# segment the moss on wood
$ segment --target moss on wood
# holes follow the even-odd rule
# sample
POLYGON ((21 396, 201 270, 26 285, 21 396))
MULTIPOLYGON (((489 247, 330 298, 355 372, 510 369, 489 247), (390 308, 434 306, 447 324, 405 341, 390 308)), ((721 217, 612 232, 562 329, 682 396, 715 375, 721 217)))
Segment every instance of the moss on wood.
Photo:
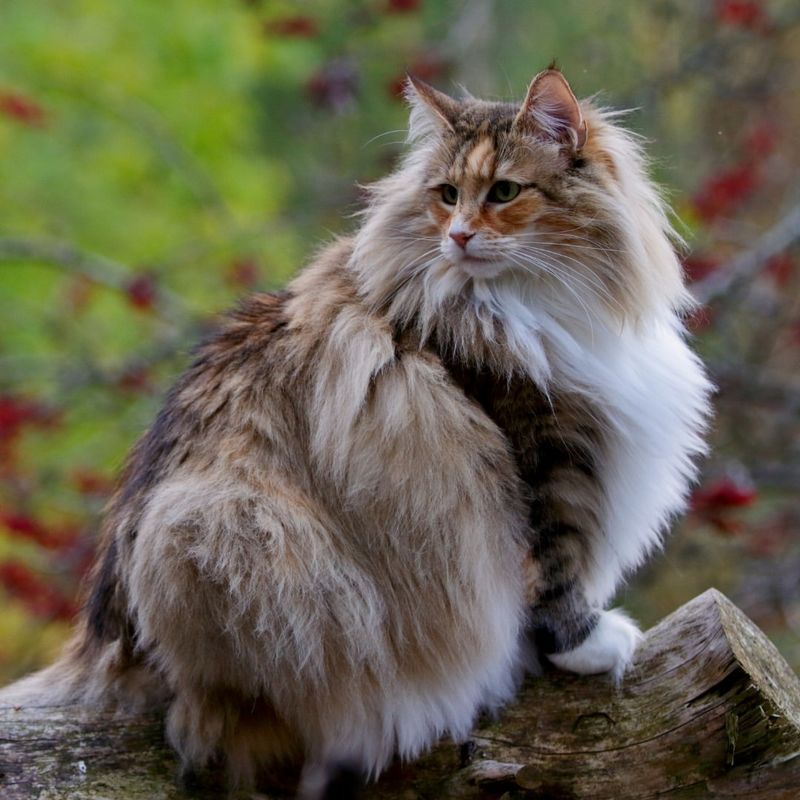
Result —
MULTIPOLYGON (((746 797, 755 800, 797 799, 800 782, 800 681, 757 627, 721 594, 711 589, 675 612, 647 633, 632 667, 619 688, 603 677, 581 678, 554 672, 527 681, 518 697, 497 720, 481 720, 467 743, 442 743, 413 764, 396 765, 365 792, 365 800, 536 798, 583 800, 641 800, 648 798, 746 797)), ((202 800, 224 794, 221 775, 213 774, 189 787, 178 782, 176 759, 163 740, 162 719, 157 715, 124 717, 71 707, 57 708, 0 708, 0 795, 6 800, 153 800, 202 800)), ((276 795, 258 794, 262 800, 276 795)))

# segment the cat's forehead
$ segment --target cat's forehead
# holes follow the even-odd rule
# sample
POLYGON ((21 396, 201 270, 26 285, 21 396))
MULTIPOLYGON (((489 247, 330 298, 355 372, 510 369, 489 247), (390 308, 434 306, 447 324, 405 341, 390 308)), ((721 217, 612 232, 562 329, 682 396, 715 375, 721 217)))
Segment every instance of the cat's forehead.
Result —
POLYGON ((538 153, 539 148, 532 143, 531 139, 514 128, 514 122, 519 112, 519 106, 509 103, 478 101, 467 101, 462 104, 460 115, 452 121, 452 128, 445 132, 442 139, 444 147, 440 163, 450 178, 458 182, 471 179, 479 181, 492 179, 497 170, 523 173, 541 168, 543 155, 545 162, 550 162, 549 153, 538 153))
POLYGON ((519 110, 519 106, 509 103, 492 102, 471 100, 462 103, 460 113, 453 123, 453 130, 452 135, 461 139, 475 139, 499 136, 509 133, 519 110))

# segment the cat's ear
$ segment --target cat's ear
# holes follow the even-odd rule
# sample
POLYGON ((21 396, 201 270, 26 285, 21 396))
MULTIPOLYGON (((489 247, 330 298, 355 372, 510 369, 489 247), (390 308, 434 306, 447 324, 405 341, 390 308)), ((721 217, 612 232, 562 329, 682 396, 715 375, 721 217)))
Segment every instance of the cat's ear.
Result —
POLYGON ((543 137, 570 145, 577 151, 585 145, 588 134, 588 129, 577 100, 567 81, 559 70, 551 68, 538 74, 531 83, 524 101, 514 123, 515 127, 532 132, 543 137))
POLYGON ((413 139, 443 129, 453 130, 455 122, 460 112, 460 103, 409 73, 405 91, 405 96, 411 110, 410 117, 410 134, 413 139))

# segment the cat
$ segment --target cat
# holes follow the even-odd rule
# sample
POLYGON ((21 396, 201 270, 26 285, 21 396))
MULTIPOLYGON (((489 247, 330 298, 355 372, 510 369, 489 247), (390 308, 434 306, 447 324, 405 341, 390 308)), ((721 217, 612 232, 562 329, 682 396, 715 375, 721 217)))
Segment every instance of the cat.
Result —
POLYGON ((444 735, 466 737, 479 709, 497 709, 512 697, 523 673, 546 660, 567 671, 622 677, 641 634, 624 612, 606 608, 624 576, 641 564, 685 502, 704 443, 710 385, 686 340, 680 316, 690 305, 664 204, 648 178, 639 142, 616 123, 616 114, 577 100, 562 73, 552 66, 535 77, 522 104, 452 98, 412 77, 407 84, 410 148, 394 173, 372 185, 359 229, 324 248, 282 293, 256 295, 244 301, 197 351, 193 363, 173 387, 153 425, 133 449, 106 514, 100 549, 74 639, 57 664, 4 690, 0 702, 165 703, 167 736, 189 769, 221 758, 235 783, 249 784, 270 764, 303 763, 299 794, 319 798, 337 767, 375 779, 394 756, 412 759, 444 735))

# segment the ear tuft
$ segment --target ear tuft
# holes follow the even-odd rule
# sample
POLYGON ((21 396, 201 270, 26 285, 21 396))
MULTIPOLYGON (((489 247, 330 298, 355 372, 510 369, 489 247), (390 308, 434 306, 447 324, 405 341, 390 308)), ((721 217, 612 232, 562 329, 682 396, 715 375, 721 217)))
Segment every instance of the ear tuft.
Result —
POLYGON ((455 122, 460 112, 460 105, 457 101, 426 83, 413 75, 408 74, 404 95, 411 109, 410 122, 410 135, 413 140, 437 130, 446 129, 453 130, 455 122))
POLYGON ((577 100, 567 81, 558 69, 551 67, 537 75, 532 82, 514 124, 518 127, 531 130, 540 136, 571 145, 574 150, 580 150, 585 144, 588 134, 588 129, 577 100))

